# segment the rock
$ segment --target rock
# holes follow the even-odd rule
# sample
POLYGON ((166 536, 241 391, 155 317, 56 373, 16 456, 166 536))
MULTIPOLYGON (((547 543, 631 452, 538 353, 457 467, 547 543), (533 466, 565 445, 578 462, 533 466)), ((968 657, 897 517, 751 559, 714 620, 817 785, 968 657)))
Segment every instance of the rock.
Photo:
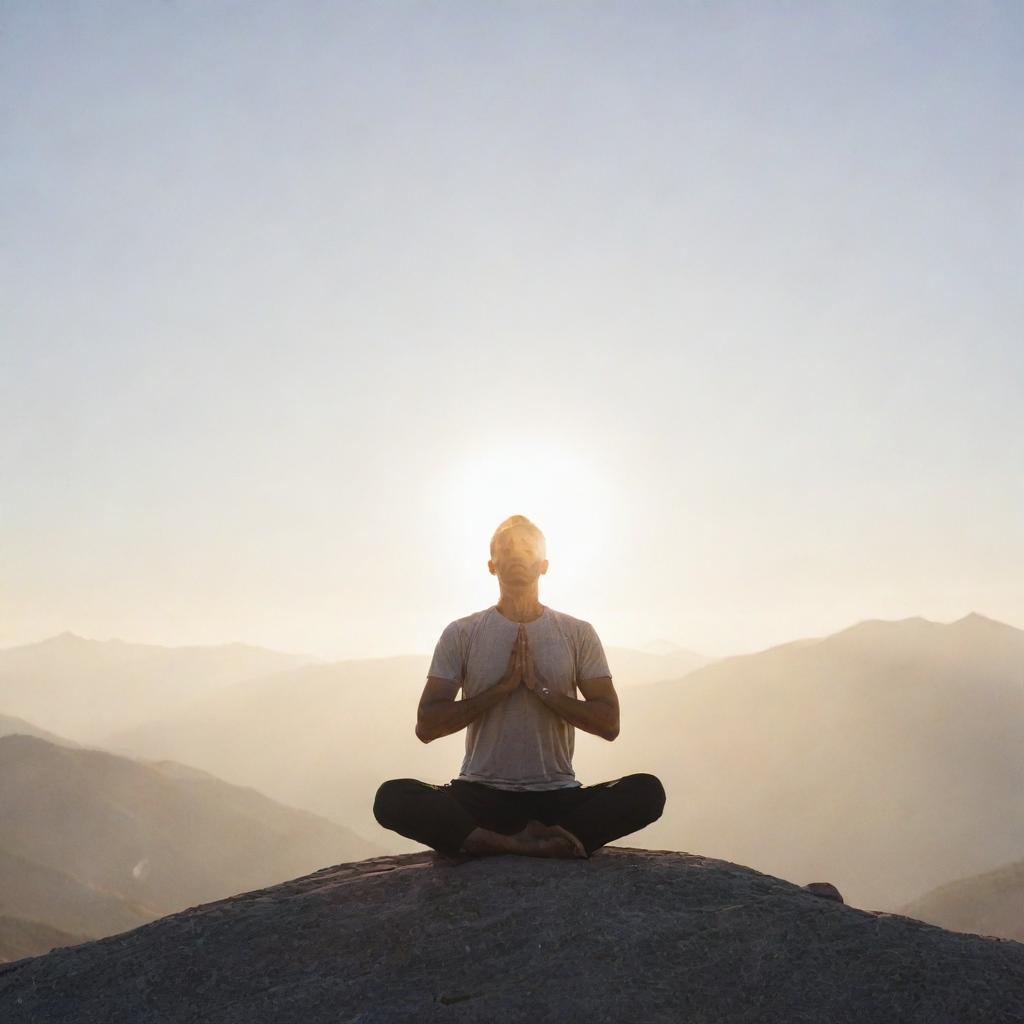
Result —
POLYGON ((844 903, 843 898, 839 891, 832 883, 824 882, 812 882, 803 887, 815 895, 840 903, 844 903))
POLYGON ((140 1024, 294 1022, 305 1024, 395 1024, 399 1022, 620 1022, 897 1024, 1007 1024, 1024 1020, 1024 944, 950 932, 903 916, 862 911, 743 866, 688 854, 610 847, 585 860, 550 860, 505 856, 452 861, 427 852, 341 864, 289 882, 189 909, 124 933, 0 967, 0 1019, 7 1024, 140 1024))

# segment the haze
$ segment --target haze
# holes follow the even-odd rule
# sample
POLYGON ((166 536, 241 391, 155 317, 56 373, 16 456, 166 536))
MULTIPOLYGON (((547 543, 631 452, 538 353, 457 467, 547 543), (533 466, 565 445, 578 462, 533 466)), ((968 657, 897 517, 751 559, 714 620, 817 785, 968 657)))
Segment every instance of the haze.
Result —
POLYGON ((734 654, 875 619, 957 620, 972 610, 1024 624, 1022 276, 1024 252, 1022 10, 1017 4, 205 4, 46 5, 5 2, 0 47, 3 106, 3 328, 0 363, 0 646, 22 645, 59 632, 171 645, 240 641, 330 658, 429 652, 446 622, 497 600, 486 541, 502 517, 523 512, 546 529, 551 566, 540 599, 595 624, 605 643, 639 647, 664 639, 709 655, 734 654))

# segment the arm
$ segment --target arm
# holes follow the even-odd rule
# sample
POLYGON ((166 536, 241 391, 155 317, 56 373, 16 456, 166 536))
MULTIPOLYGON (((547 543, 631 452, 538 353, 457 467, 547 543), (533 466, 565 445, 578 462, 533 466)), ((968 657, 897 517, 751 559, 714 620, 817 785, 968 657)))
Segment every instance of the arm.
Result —
POLYGON ((472 698, 454 701, 461 684, 453 680, 428 676, 420 701, 417 714, 416 735, 422 742, 427 743, 434 739, 459 731, 509 694, 522 683, 525 655, 525 630, 521 625, 511 649, 506 671, 502 678, 493 686, 472 698))
POLYGON ((548 708, 574 726, 610 741, 614 740, 619 732, 619 702, 610 676, 579 681, 578 687, 585 697, 583 701, 551 691, 544 697, 540 686, 532 691, 548 708))
POLYGON ((434 739, 459 731, 505 697, 509 691, 499 683, 473 698, 455 701, 460 683, 435 677, 428 677, 419 705, 417 714, 416 735, 422 742, 427 743, 434 739))

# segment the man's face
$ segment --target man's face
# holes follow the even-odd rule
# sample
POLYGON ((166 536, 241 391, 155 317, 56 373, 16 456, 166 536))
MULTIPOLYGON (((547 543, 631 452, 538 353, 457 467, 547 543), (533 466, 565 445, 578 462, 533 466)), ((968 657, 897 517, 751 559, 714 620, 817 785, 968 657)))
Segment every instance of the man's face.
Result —
POLYGON ((493 555, 487 564, 491 573, 497 575, 501 581, 514 585, 525 585, 535 580, 547 571, 548 563, 544 555, 544 545, 542 539, 529 529, 522 527, 512 527, 501 532, 495 542, 493 555))

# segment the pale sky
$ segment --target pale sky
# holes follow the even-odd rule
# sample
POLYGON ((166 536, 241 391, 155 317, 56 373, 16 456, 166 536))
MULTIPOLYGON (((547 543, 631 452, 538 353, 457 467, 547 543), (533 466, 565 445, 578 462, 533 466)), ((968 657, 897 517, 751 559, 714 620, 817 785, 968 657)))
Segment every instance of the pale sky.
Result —
POLYGON ((522 512, 547 531, 550 565, 540 600, 593 623, 606 644, 641 645, 664 638, 708 654, 736 653, 843 628, 863 618, 958 618, 972 610, 1024 627, 1024 6, 1014 2, 917 3, 243 2, 3 3, 0 39, 2 254, 0 365, 0 647, 70 630, 93 637, 173 644, 241 641, 332 657, 429 652, 446 622, 497 601, 486 545, 500 519, 522 512))

